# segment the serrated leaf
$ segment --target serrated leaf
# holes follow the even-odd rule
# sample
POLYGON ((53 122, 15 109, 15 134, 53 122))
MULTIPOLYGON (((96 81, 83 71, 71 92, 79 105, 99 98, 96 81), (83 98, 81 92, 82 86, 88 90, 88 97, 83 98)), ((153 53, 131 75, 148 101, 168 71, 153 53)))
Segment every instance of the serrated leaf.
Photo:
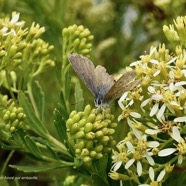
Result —
POLYGON ((45 95, 43 91, 41 86, 40 85, 38 81, 35 81, 34 88, 34 89, 36 93, 34 97, 35 98, 35 102, 36 102, 40 117, 40 120, 43 121, 44 114, 45 102, 45 95))
POLYGON ((38 118, 35 113, 32 107, 32 105, 31 105, 23 92, 19 91, 18 95, 18 99, 21 107, 23 107, 24 111, 24 112, 26 115, 26 120, 27 124, 31 127, 31 129, 37 133, 37 134, 41 136, 45 136, 49 133, 48 132, 46 128, 43 124, 38 118))
POLYGON ((75 110, 78 111, 78 112, 83 110, 84 106, 84 102, 83 91, 79 82, 78 80, 75 85, 75 110))
POLYGON ((42 153, 36 144, 36 142, 29 136, 25 136, 24 140, 25 138, 25 143, 27 147, 30 152, 31 153, 35 156, 39 158, 42 158, 43 154, 42 153))
POLYGON ((57 166, 56 164, 54 165, 46 164, 48 165, 38 166, 22 166, 12 165, 8 165, 12 168, 14 168, 20 171, 27 172, 27 173, 32 172, 41 172, 51 170, 58 168, 66 167, 66 165, 58 164, 57 166))
POLYGON ((67 139, 66 128, 66 122, 63 118, 59 110, 55 109, 54 111, 54 115, 55 119, 54 120, 54 124, 58 133, 59 136, 62 141, 66 140, 67 139))
POLYGON ((69 113, 67 109, 65 100, 62 91, 60 94, 60 98, 61 104, 58 105, 58 110, 60 107, 60 112, 63 113, 63 117, 65 120, 68 119, 69 113))

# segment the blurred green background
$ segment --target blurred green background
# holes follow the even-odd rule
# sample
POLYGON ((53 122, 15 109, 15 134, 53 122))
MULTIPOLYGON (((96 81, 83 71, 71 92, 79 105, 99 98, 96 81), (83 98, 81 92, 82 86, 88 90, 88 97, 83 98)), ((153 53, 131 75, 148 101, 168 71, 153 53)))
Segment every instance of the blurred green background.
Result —
MULTIPOLYGON (((44 40, 55 46, 55 48, 52 56, 55 60, 58 68, 60 68, 60 65, 62 53, 62 29, 74 24, 81 25, 88 28, 94 36, 93 47, 90 58, 91 58, 95 65, 102 64, 110 74, 118 73, 119 72, 132 62, 138 60, 140 55, 143 55, 146 51, 148 52, 151 46, 157 46, 161 43, 167 43, 167 42, 162 30, 163 25, 167 24, 172 24, 172 20, 179 16, 184 16, 186 11, 186 0, 144 0, 140 1, 136 0, 0 0, 0 17, 10 16, 13 11, 20 12, 20 20, 24 20, 29 28, 33 21, 40 24, 40 25, 45 27, 46 31, 42 36, 44 40)), ((53 135, 57 137, 56 131, 54 130, 53 123, 53 117, 52 113, 59 99, 59 94, 60 88, 56 80, 56 73, 57 69, 53 68, 39 76, 39 80, 46 94, 46 124, 53 135)), ((20 185, 43 185, 47 186, 54 185, 63 185, 62 181, 68 174, 68 170, 63 171, 57 170, 52 172, 37 174, 30 174, 38 176, 38 180, 26 181, 22 181, 20 185)), ((21 153, 15 153, 10 163, 13 164, 21 164, 32 163, 30 159, 26 158, 25 155, 21 153)), ((89 91, 83 86, 85 97, 90 97, 85 100, 85 104, 91 103, 93 106, 93 97, 91 97, 89 91)), ((18 175, 28 175, 21 172, 17 172, 11 169, 7 168, 7 176, 18 175)), ((0 166, 6 158, 9 152, 1 150, 0 153, 0 166)), ((16 183, 9 181, 10 185, 16 185, 16 183)))

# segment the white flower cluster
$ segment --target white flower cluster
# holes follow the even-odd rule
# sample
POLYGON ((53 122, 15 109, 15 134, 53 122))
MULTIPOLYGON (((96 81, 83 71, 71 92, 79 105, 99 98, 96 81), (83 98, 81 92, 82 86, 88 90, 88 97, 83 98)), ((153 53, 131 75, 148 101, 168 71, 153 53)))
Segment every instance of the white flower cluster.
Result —
POLYGON ((172 171, 174 166, 177 164, 181 165, 184 161, 186 153, 186 145, 184 129, 186 118, 186 50, 179 47, 179 52, 177 52, 173 55, 169 53, 164 44, 157 47, 152 47, 149 54, 143 55, 140 60, 132 63, 131 66, 134 66, 138 75, 142 80, 141 85, 131 92, 127 92, 122 96, 118 102, 122 112, 118 119, 126 121, 130 127, 130 131, 125 139, 118 143, 117 147, 118 151, 113 151, 113 165, 111 169, 110 178, 120 180, 132 180, 140 186, 152 185, 156 185, 163 182, 165 175, 172 171), (154 179, 155 175, 158 175, 157 180, 154 179), (125 171, 121 173, 117 173, 123 170, 125 171))

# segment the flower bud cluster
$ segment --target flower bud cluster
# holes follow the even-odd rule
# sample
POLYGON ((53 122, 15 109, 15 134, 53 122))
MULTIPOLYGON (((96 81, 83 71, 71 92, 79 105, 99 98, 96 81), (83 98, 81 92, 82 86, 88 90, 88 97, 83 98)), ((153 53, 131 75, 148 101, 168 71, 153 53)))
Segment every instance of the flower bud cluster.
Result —
POLYGON ((66 123, 68 138, 70 144, 71 144, 75 151, 76 156, 84 161, 84 162, 88 162, 94 159, 98 159, 102 158, 104 153, 109 153, 116 143, 113 137, 117 124, 112 122, 114 118, 114 117, 110 112, 109 110, 104 110, 104 111, 96 109, 91 109, 90 105, 87 105, 84 110, 83 112, 72 111, 69 118, 66 123))
POLYGON ((24 121, 26 117, 26 116, 23 111, 23 108, 21 107, 16 107, 14 102, 11 102, 10 100, 8 107, 2 111, 3 115, 2 119, 3 119, 5 127, 5 130, 8 132, 12 133, 17 129, 22 126, 24 121))
MULTIPOLYGON (((0 67, 0 74, 2 70, 6 70, 8 75, 11 70, 15 72, 14 76, 23 78, 23 75, 32 77, 37 75, 42 72, 48 67, 54 66, 54 61, 50 58, 49 54, 53 48, 53 47, 39 38, 41 34, 45 31, 44 27, 41 27, 37 24, 33 23, 30 28, 25 28, 25 21, 19 21, 19 13, 13 12, 12 14, 12 18, 8 18, 0 19, 0 35, 1 39, 0 48, 0 58, 1 62, 0 67), (29 73, 25 73, 26 69, 29 73)), ((15 82, 9 82, 9 84, 13 84, 15 82)), ((6 83, 2 85, 6 87, 6 83)))
POLYGON ((89 29, 83 27, 82 25, 78 26, 74 24, 74 25, 67 27, 69 28, 64 28, 62 33, 63 35, 63 49, 65 54, 74 53, 78 53, 86 56, 90 51, 92 47, 92 45, 91 43, 93 39, 93 34, 92 36, 89 30, 89 29))

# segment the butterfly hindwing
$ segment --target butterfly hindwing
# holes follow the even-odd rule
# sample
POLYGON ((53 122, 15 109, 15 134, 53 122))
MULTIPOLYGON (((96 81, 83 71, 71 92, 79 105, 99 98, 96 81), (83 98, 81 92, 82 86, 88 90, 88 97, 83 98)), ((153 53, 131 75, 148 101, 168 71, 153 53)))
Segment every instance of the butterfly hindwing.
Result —
POLYGON ((104 102, 108 102, 112 99, 116 99, 122 96, 123 93, 127 91, 131 90, 141 82, 138 80, 132 81, 136 76, 136 72, 134 71, 129 71, 122 75, 122 77, 117 81, 116 82, 110 89, 106 95, 104 96, 103 100, 104 102))

